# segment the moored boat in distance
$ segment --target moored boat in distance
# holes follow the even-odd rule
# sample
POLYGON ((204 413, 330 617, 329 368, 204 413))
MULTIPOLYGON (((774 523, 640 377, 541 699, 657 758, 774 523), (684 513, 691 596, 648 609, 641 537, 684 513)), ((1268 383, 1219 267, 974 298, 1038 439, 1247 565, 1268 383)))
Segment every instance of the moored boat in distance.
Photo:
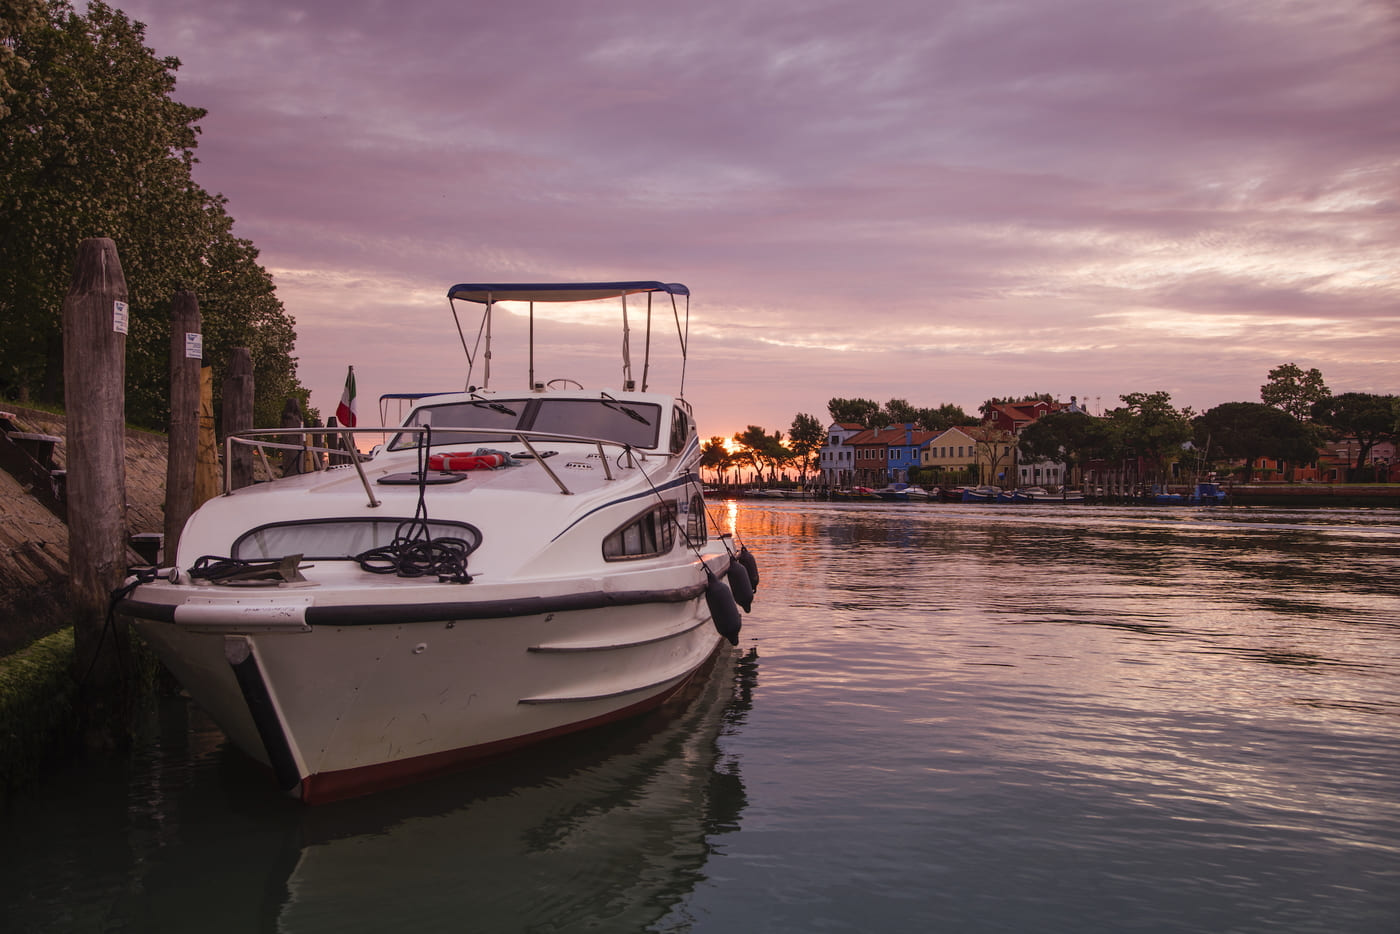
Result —
POLYGON ((574 379, 535 382, 534 302, 620 300, 624 335, 628 329, 628 295, 645 299, 649 355, 653 298, 669 299, 685 355, 689 291, 679 283, 639 282, 456 285, 448 291, 455 318, 459 301, 481 306, 485 353, 468 354, 467 390, 415 398, 407 416, 369 456, 347 454, 364 428, 318 429, 336 443, 317 448, 274 431, 245 432, 228 443, 300 459, 301 453, 340 455, 343 464, 226 492, 196 510, 183 531, 169 571, 133 578, 119 607, 236 746, 269 766, 282 789, 309 803, 353 796, 457 769, 473 760, 651 710, 681 689, 727 640, 734 644, 758 578, 753 555, 710 525, 698 472, 701 444, 683 382, 674 394, 649 390, 645 362, 639 389, 624 338, 621 386, 587 389, 574 379), (491 318, 497 302, 530 303, 529 375, 522 390, 489 388, 491 318), (486 368, 479 387, 471 383, 477 362, 486 368))

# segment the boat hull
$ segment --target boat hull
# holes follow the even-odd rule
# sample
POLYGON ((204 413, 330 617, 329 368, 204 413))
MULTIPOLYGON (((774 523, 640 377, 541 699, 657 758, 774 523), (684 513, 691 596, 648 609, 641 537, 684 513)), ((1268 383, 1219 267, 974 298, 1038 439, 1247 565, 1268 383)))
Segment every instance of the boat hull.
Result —
MULTIPOLYGON (((536 602, 486 599, 477 602, 334 605, 318 593, 315 605, 297 588, 273 596, 219 596, 185 610, 185 603, 129 602, 122 607, 165 664, 240 749, 269 766, 282 789, 310 804, 352 797, 450 771, 527 744, 638 714, 663 703, 703 666, 722 642, 707 609, 703 586, 631 594, 617 593, 592 601, 554 599, 539 613, 536 602), (451 608, 427 620, 435 607, 451 608)), ((172 584, 170 597, 191 602, 172 584)))

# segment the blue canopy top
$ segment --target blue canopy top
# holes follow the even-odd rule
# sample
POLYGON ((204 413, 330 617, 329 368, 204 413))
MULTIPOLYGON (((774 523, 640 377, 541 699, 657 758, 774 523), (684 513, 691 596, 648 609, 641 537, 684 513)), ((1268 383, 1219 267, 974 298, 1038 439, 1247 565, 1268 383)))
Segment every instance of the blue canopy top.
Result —
POLYGON ((616 282, 557 283, 522 284, 518 283, 464 284, 455 285, 448 290, 448 298, 484 303, 504 301, 567 302, 589 301, 647 292, 662 292, 674 295, 690 295, 686 285, 653 281, 620 281, 616 282))

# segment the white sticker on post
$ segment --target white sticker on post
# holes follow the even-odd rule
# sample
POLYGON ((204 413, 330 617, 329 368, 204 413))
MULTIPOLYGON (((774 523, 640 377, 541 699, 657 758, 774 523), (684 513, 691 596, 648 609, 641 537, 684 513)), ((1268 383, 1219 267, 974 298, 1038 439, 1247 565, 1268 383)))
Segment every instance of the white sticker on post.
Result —
POLYGON ((185 357, 188 359, 202 359, 202 333, 188 332, 185 335, 185 357))
POLYGON ((128 334, 128 303, 120 301, 115 301, 113 311, 113 329, 115 333, 128 334))

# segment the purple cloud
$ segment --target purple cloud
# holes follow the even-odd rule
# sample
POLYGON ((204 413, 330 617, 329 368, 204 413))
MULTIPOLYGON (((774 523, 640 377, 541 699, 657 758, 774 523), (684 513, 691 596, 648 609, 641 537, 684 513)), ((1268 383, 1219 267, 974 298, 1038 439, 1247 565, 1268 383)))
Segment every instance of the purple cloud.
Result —
MULTIPOLYGON (((784 430, 798 411, 819 415, 832 394, 975 406, 989 396, 1042 390, 1115 404, 1120 393, 1167 389, 1181 406, 1255 399, 1268 369, 1288 360, 1321 368, 1332 387, 1393 392, 1400 367, 1400 201, 1399 18, 1387 0, 1262 4, 1219 0, 1188 2, 796 2, 673 4, 536 0, 503 4, 340 2, 195 5, 171 0, 122 3, 158 54, 181 58, 177 99, 206 108, 196 179, 228 197, 239 234, 256 242, 298 327, 302 377, 323 411, 333 407, 347 363, 355 363, 364 395, 405 389, 460 384, 465 370, 442 296, 452 282, 474 279, 660 278, 687 282, 694 290, 693 361, 687 385, 707 434, 731 434, 751 423, 784 430)), ((615 343, 586 329, 569 333, 582 366, 615 343)))

